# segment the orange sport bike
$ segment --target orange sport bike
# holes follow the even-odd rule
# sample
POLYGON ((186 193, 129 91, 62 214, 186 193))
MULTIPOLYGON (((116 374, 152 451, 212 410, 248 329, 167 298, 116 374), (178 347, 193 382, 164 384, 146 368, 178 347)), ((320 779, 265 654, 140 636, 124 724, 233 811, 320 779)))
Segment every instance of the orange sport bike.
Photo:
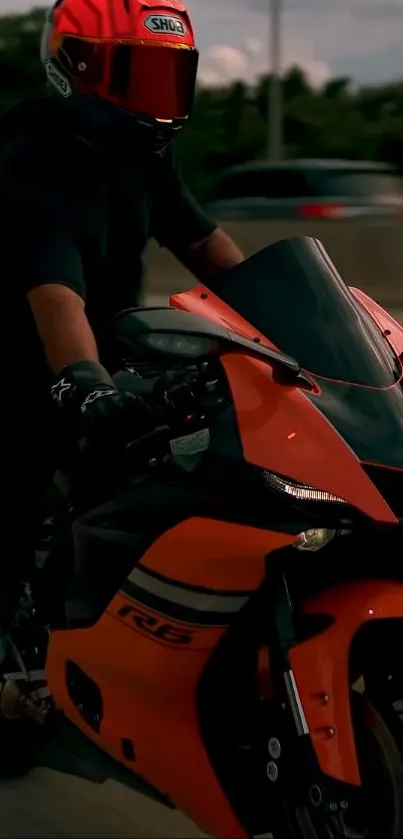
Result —
POLYGON ((71 752, 80 756, 78 772, 99 781, 115 777, 186 813, 206 834, 227 839, 268 836, 277 839, 403 839, 403 563, 403 404, 402 375, 403 329, 366 294, 345 286, 319 241, 299 237, 269 246, 209 285, 171 297, 171 307, 140 308, 121 313, 110 326, 103 353, 118 382, 143 393, 158 375, 191 383, 194 400, 174 426, 164 426, 128 447, 108 479, 109 493, 102 496, 103 470, 92 465, 92 483, 99 495, 95 508, 83 509, 65 477, 55 515, 56 543, 44 567, 67 567, 62 614, 55 622, 48 649, 47 676, 55 707, 53 735, 64 743, 67 770, 72 771, 71 752), (62 495, 68 500, 70 526, 63 512, 62 495))

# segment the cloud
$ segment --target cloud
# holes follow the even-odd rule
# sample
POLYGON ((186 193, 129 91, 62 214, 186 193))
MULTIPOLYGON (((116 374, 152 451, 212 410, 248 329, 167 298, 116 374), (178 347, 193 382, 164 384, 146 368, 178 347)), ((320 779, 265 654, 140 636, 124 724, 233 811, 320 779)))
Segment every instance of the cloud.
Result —
MULTIPOLYGON (((242 79, 252 83, 260 76, 268 72, 268 57, 265 53, 265 45, 261 40, 255 37, 247 37, 239 47, 235 47, 228 44, 215 45, 201 54, 199 77, 202 84, 218 86, 242 79)), ((304 70, 311 83, 317 86, 322 84, 332 77, 332 71, 328 64, 315 56, 312 45, 303 39, 293 38, 288 41, 286 49, 283 54, 282 67, 283 72, 297 63, 304 70)))
MULTIPOLYGON (((280 0, 281 9, 285 12, 296 11, 303 13, 308 12, 316 12, 327 13, 330 11, 341 10, 348 11, 353 14, 367 14, 372 11, 385 17, 392 16, 397 12, 403 12, 403 0, 340 0, 336 3, 332 0, 280 0)), ((249 9, 264 12, 268 11, 269 0, 247 0, 246 5, 249 9)), ((239 3, 244 7, 244 0, 223 0, 224 5, 239 3)))
MULTIPOLYGON (((296 33, 302 33, 320 50, 322 58, 328 62, 346 55, 354 56, 358 53, 368 55, 382 51, 398 43, 403 46, 403 0, 280 0, 282 15, 282 28, 285 41, 296 33)), ((247 0, 247 7, 252 15, 259 19, 261 26, 268 26, 269 14, 268 0, 247 0)), ((237 4, 245 10, 245 0, 222 0, 223 7, 228 11, 237 4)))
MULTIPOLYGON (((352 76, 358 81, 383 81, 403 74, 403 0, 281 0, 284 66, 299 62, 313 81, 318 83, 326 78, 330 68, 335 74, 352 76)), ((267 71, 268 63, 269 4, 267 0, 186 0, 194 20, 201 56, 201 78, 218 81, 231 80, 240 74, 250 81, 258 74, 267 71)), ((25 10, 32 5, 43 6, 50 5, 50 0, 0 0, 0 13, 25 10)))
POLYGON ((245 48, 248 54, 256 57, 261 56, 264 50, 264 46, 261 40, 257 38, 251 37, 245 40, 245 48))
POLYGON ((225 84, 231 81, 246 78, 250 70, 247 52, 229 45, 216 45, 205 51, 201 58, 199 74, 200 82, 206 85, 215 85, 225 84))
MULTIPOLYGON (((281 0, 283 9, 282 20, 282 45, 285 66, 299 62, 314 79, 323 77, 329 67, 335 75, 350 75, 359 82, 375 82, 403 76, 403 60, 398 61, 397 56, 399 48, 403 56, 403 0, 281 0), (388 64, 388 56, 393 53, 394 57, 388 64)), ((266 68, 269 62, 269 0, 221 0, 218 7, 215 0, 188 0, 196 25, 196 30, 202 51, 226 44, 244 53, 246 40, 256 39, 263 43, 263 53, 266 57, 266 68)), ((202 70, 217 73, 217 58, 214 58, 214 68, 209 54, 202 70)), ((248 76, 254 75, 250 60, 248 66, 248 76)))

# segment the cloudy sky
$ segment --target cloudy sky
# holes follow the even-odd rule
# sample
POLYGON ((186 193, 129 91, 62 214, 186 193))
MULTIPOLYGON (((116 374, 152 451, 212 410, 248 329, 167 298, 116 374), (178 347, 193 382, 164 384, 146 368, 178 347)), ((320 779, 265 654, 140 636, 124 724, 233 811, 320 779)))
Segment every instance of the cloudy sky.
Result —
MULTIPOLYGON (((283 0, 283 67, 298 63, 305 69, 314 83, 320 83, 335 74, 352 76, 358 82, 375 82, 403 76, 403 0, 283 0)), ((188 6, 193 15, 201 54, 200 76, 206 82, 215 84, 242 77, 251 80, 258 74, 265 71, 268 65, 269 23, 268 7, 270 0, 188 0, 188 6)), ((24 10, 33 4, 24 0, 0 0, 0 12, 24 10)), ((49 5, 45 0, 37 0, 36 5, 49 5)))

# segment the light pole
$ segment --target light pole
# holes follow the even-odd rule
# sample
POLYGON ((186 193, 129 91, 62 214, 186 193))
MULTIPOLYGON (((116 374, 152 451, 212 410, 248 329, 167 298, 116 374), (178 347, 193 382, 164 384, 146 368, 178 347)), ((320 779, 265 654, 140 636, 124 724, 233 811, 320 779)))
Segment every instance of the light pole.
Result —
POLYGON ((281 85, 281 0, 269 0, 270 24, 270 33, 269 37, 270 53, 270 79, 268 97, 268 116, 267 155, 269 160, 274 161, 278 161, 282 159, 283 136, 282 88, 281 85))

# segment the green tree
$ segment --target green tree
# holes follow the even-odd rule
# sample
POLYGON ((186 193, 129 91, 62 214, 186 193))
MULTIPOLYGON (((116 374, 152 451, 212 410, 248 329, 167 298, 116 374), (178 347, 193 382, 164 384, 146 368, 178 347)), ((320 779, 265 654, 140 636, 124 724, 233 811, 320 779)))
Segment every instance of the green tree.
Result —
MULTIPOLYGON (((289 69, 283 77, 285 155, 289 157, 328 157, 386 160, 403 168, 403 82, 366 86, 357 89, 344 77, 331 79, 319 89, 312 88, 302 69, 296 66, 289 69)), ((193 113, 188 126, 178 137, 177 148, 183 167, 194 190, 203 198, 207 195, 212 181, 223 168, 262 157, 265 153, 269 115, 268 110, 270 77, 264 75, 251 87, 240 80, 227 87, 209 89, 204 86, 198 88, 193 113)), ((0 93, 0 109, 7 107, 25 96, 34 94, 44 87, 44 74, 39 59, 39 41, 44 19, 44 9, 35 9, 28 14, 3 16, 0 20, 0 71, 2 82, 0 93)))

